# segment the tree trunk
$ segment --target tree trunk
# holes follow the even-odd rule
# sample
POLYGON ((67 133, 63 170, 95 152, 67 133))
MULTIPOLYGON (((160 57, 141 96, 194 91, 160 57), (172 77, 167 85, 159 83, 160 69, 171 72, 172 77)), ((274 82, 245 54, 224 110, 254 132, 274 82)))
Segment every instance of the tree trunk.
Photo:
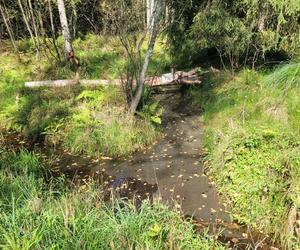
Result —
POLYGON ((65 5, 63 0, 57 0, 58 9, 59 13, 60 21, 65 44, 64 47, 65 54, 67 61, 69 57, 69 56, 73 51, 71 40, 71 36, 70 33, 67 19, 66 14, 65 5))
MULTIPOLYGON (((36 43, 38 50, 39 52, 40 50, 39 35, 36 21, 35 16, 35 15, 32 5, 31 0, 28 0, 29 12, 30 12, 33 28, 34 34, 36 39, 36 43)), ((39 59, 39 54, 38 57, 39 59)))
POLYGON ((61 58, 60 53, 58 47, 56 43, 55 31, 53 17, 51 2, 52 1, 48 0, 49 13, 50 19, 51 32, 52 40, 53 45, 56 52, 59 63, 61 60, 61 58))
POLYGON ((154 20, 153 19, 154 3, 154 0, 146 0, 146 9, 147 7, 146 13, 147 25, 147 29, 150 29, 153 24, 154 20))
POLYGON ((4 9, 4 6, 3 8, 1 4, 0 7, 0 12, 2 16, 4 23, 8 33, 13 47, 15 52, 19 52, 18 51, 15 41, 12 31, 11 26, 10 28, 9 20, 6 16, 4 9))
POLYGON ((140 71, 137 85, 137 89, 131 104, 130 109, 131 114, 135 113, 142 96, 148 68, 149 63, 152 56, 153 51, 157 36, 158 36, 159 31, 160 27, 160 23, 162 15, 163 5, 163 0, 157 0, 156 3, 155 9, 152 13, 150 21, 151 20, 153 20, 153 25, 150 25, 150 39, 146 53, 141 71, 140 71))
POLYGON ((39 49, 35 40, 35 38, 31 29, 31 26, 30 26, 28 17, 27 17, 23 7, 22 1, 20 0, 18 0, 18 2, 23 18, 24 22, 29 33, 33 43, 34 43, 34 44, 36 51, 37 55, 36 53, 38 59, 39 59, 39 55, 40 53, 39 49))

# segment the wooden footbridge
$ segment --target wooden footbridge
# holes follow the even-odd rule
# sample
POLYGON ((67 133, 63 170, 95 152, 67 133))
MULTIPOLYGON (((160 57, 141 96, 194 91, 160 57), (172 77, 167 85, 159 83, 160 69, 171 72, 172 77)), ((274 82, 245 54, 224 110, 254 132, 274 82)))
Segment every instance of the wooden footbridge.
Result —
MULTIPOLYGON (((187 72, 182 71, 178 71, 157 76, 147 78, 145 85, 152 87, 161 87, 173 85, 195 85, 201 83, 201 78, 199 74, 198 74, 196 70, 192 70, 187 72)), ((89 86, 106 85, 116 85, 122 86, 123 82, 119 79, 109 80, 104 80, 100 79, 96 80, 80 79, 76 79, 55 80, 37 81, 25 82, 25 87, 31 88, 42 87, 61 87, 78 84, 89 86)))

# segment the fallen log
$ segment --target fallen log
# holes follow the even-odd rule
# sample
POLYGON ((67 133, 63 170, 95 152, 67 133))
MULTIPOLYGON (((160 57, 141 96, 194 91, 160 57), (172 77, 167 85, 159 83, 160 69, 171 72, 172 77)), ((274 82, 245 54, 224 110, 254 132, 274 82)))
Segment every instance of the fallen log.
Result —
POLYGON ((102 79, 96 80, 85 79, 77 80, 70 79, 66 79, 64 80, 53 80, 37 81, 25 82, 25 87, 31 88, 44 87, 64 87, 66 86, 79 84, 88 86, 99 85, 110 85, 108 84, 115 85, 121 85, 121 81, 117 79, 115 80, 100 80, 102 79))
MULTIPOLYGON (((160 76, 149 77, 144 84, 151 87, 160 86, 180 84, 197 84, 201 83, 200 76, 193 70, 188 72, 178 71, 174 73, 167 73, 160 76)), ((25 82, 25 87, 31 88, 44 87, 62 87, 79 84, 87 86, 108 85, 117 85, 122 86, 122 80, 118 79, 110 80, 96 79, 98 80, 80 79, 81 80, 73 79, 66 79, 64 80, 55 80, 35 81, 25 82)))

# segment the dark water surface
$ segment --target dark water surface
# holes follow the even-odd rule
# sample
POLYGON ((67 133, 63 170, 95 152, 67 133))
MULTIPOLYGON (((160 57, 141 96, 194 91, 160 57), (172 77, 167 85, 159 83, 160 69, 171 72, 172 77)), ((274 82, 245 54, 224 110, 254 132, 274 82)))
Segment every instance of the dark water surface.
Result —
MULTIPOLYGON (((197 109, 191 105, 188 97, 184 97, 178 94, 165 94, 157 96, 165 110, 163 122, 163 135, 155 145, 148 149, 137 153, 126 159, 113 160, 108 158, 99 160, 85 156, 75 155, 68 152, 58 150, 40 149, 43 158, 50 162, 52 171, 58 175, 65 174, 70 180, 83 185, 91 179, 96 180, 105 185, 105 198, 110 199, 112 193, 116 193, 119 197, 134 200, 138 209, 143 199, 157 199, 182 213, 185 216, 193 219, 197 230, 201 231, 209 229, 213 234, 221 232, 219 239, 228 245, 237 249, 273 249, 268 243, 269 239, 263 234, 249 230, 246 226, 241 226, 232 222, 230 214, 218 195, 215 185, 204 172, 201 156, 202 129, 199 117, 201 110, 197 109)), ((22 139, 14 135, 1 138, 6 140, 5 144, 32 146, 22 139)))

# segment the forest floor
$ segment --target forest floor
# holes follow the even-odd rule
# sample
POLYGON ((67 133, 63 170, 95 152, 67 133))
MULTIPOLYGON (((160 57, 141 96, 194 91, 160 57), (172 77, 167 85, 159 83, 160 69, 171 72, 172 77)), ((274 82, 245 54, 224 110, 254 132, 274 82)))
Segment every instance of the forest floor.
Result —
MULTIPOLYGON (((233 73, 228 71, 212 72, 205 71, 203 85, 187 91, 189 101, 176 95, 165 95, 162 99, 150 98, 134 119, 125 112, 126 103, 122 91, 115 87, 85 88, 80 87, 28 90, 22 86, 26 80, 69 78, 75 74, 67 65, 55 66, 45 58, 37 66, 30 47, 22 40, 23 56, 20 60, 8 50, 0 51, 0 129, 20 133, 20 143, 24 145, 23 137, 30 138, 30 144, 39 143, 60 153, 50 156, 49 152, 31 153, 23 150, 12 152, 8 149, 0 148, 0 179, 1 189, 0 209, 3 220, 0 226, 0 246, 22 248, 27 246, 46 247, 54 244, 58 247, 73 246, 113 248, 116 241, 125 249, 130 247, 164 249, 172 247, 195 249, 224 249, 215 238, 204 233, 196 235, 194 225, 177 214, 177 210, 183 210, 187 217, 193 215, 204 222, 229 222, 234 221, 246 226, 231 243, 235 244, 244 243, 241 238, 250 238, 252 242, 241 247, 255 248, 256 242, 247 227, 263 233, 260 243, 265 243, 264 236, 270 235, 270 239, 287 249, 299 249, 300 228, 300 187, 299 154, 300 94, 299 89, 300 73, 298 60, 275 68, 257 71, 246 69, 233 73), (134 180, 138 187, 145 186, 149 193, 158 189, 165 203, 173 203, 175 208, 170 210, 158 203, 151 207, 144 204, 141 214, 126 208, 108 209, 99 188, 85 183, 89 177, 101 172, 107 165, 104 176, 109 185, 123 185, 125 180, 134 180), (75 172, 82 187, 75 189, 63 178, 45 179, 45 168, 51 164, 57 174, 62 169, 69 179, 73 179, 75 172), (23 222, 24 215, 31 220, 27 223, 23 222), (224 202, 229 215, 225 212, 224 202)), ((124 64, 122 51, 114 39, 93 36, 73 42, 83 62, 81 72, 84 78, 115 78, 124 64)), ((150 69, 152 75, 169 71, 170 58, 159 41, 150 69)), ((213 232, 219 235, 219 228, 213 232)), ((151 95, 147 89, 145 96, 151 95)))

